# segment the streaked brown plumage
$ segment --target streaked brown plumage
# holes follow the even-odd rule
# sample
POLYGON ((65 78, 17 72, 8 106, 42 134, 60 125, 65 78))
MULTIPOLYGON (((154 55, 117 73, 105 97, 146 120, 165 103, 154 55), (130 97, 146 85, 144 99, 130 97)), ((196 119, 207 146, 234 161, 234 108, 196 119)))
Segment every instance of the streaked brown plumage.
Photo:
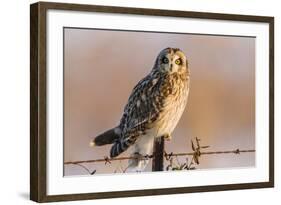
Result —
MULTIPOLYGON (((188 66, 187 60, 183 52, 178 49, 172 48, 166 48, 160 52, 150 73, 137 84, 134 88, 125 107, 123 115, 118 126, 96 137, 92 143, 96 145, 113 144, 110 153, 110 157, 115 157, 127 149, 132 145, 132 152, 131 156, 146 155, 151 154, 153 146, 153 141, 155 137, 165 136, 167 139, 171 139, 171 135, 181 116, 186 105, 189 90, 190 72, 188 66)), ((142 171, 148 162, 145 160, 139 160, 135 159, 129 161, 129 169, 132 171, 142 171)))

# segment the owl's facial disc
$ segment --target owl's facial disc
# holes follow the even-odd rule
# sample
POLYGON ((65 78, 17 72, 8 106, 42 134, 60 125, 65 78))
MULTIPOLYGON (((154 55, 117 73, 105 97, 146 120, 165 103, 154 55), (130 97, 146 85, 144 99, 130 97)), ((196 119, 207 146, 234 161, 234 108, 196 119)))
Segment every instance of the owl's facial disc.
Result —
POLYGON ((160 57, 160 68, 162 71, 163 72, 173 73, 178 72, 180 73, 185 71, 186 67, 186 58, 183 52, 177 49, 171 49, 169 48, 165 50, 164 51, 160 57))

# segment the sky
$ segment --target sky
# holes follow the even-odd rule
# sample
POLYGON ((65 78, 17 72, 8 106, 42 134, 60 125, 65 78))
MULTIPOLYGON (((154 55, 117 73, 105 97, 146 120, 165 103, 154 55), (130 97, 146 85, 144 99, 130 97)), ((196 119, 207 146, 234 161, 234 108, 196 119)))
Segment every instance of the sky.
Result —
MULTIPOLYGON (((143 32, 103 30, 70 28, 65 28, 64 33, 64 161, 86 160, 103 158, 109 155, 110 145, 91 148, 88 144, 94 137, 103 132, 118 125, 125 105, 133 87, 145 76, 149 73, 159 52, 166 47, 173 47, 180 48, 187 56, 191 73, 190 91, 187 106, 180 121, 172 134, 172 140, 164 143, 166 151, 175 153, 186 152, 191 152, 191 140, 197 137, 201 139, 202 145, 210 145, 205 151, 217 151, 243 149, 255 149, 255 38, 251 37, 221 36, 210 35, 143 32)), ((202 156, 196 169, 231 169, 229 168, 255 166, 255 153, 242 153, 238 155, 231 154, 202 156)), ((115 171, 119 172, 121 167, 126 169, 127 161, 117 161, 110 164, 99 163, 83 164, 91 170, 96 170, 96 174, 110 174, 115 171)), ((86 170, 76 165, 64 165, 65 176, 88 174, 86 170)), ((184 162, 186 157, 178 157, 179 162, 184 162)), ((128 152, 124 152, 121 156, 128 156, 128 152)), ((150 171, 152 166, 148 166, 146 171, 150 171)))

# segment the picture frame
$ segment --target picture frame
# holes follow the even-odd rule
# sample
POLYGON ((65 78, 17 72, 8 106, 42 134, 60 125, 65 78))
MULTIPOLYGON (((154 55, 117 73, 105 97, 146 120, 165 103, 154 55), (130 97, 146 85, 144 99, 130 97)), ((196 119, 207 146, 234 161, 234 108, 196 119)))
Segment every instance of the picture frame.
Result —
MULTIPOLYGON (((274 17, 199 12, 121 7, 77 4, 38 2, 30 6, 30 199, 37 202, 47 202, 125 197, 202 192, 229 190, 261 188, 274 187, 274 17), (63 108, 63 103, 51 102, 50 97, 54 89, 59 91, 57 95, 63 96, 63 87, 56 89, 56 81, 62 77, 55 78, 56 72, 50 71, 50 67, 57 63, 63 71, 63 58, 60 63, 52 60, 50 49, 56 41, 51 31, 53 25, 62 33, 64 27, 68 27, 64 20, 68 14, 74 16, 69 19, 82 28, 89 28, 86 23, 82 23, 82 18, 78 20, 77 15, 85 15, 86 19, 92 14, 101 15, 99 20, 105 18, 104 22, 113 23, 106 15, 120 16, 126 18, 156 18, 168 25, 170 20, 181 21, 194 20, 199 31, 203 25, 214 22, 222 23, 227 28, 228 23, 241 24, 245 23, 252 28, 263 27, 255 31, 258 36, 260 30, 265 31, 257 40, 264 38, 257 48, 256 55, 264 60, 266 66, 261 69, 259 64, 256 65, 256 71, 265 73, 267 84, 256 88, 256 93, 259 88, 263 88, 265 94, 255 99, 255 103, 265 110, 263 119, 256 115, 256 120, 265 126, 260 132, 265 134, 259 134, 256 129, 256 134, 261 136, 261 142, 265 142, 263 146, 258 145, 256 156, 261 152, 267 157, 264 163, 257 163, 255 168, 259 169, 259 164, 263 164, 256 173, 262 173, 260 178, 254 179, 250 182, 243 181, 243 174, 235 176, 242 179, 237 182, 229 183, 218 182, 217 184, 211 183, 204 185, 204 183, 190 186, 183 184, 174 184, 159 186, 147 185, 143 189, 141 184, 132 188, 116 187, 115 191, 106 188, 96 191, 90 191, 89 184, 82 188, 78 181, 85 181, 85 177, 72 178, 74 182, 66 181, 63 176, 54 169, 50 164, 54 158, 63 159, 63 154, 54 147, 49 146, 57 142, 62 145, 62 138, 55 134, 63 132, 59 126, 53 126, 57 121, 49 115, 53 108, 58 114, 63 112, 58 108, 63 108), (65 186, 72 186, 77 183, 77 193, 75 190, 63 191, 65 186), (50 182, 53 176, 60 177, 55 184, 50 182), (197 20, 208 21, 203 24, 197 24, 197 20), (260 48, 265 48, 266 51, 258 52, 260 48), (57 189, 49 190, 56 185, 57 189), (56 131, 51 131, 55 127, 56 131)), ((142 24, 134 25, 129 23, 121 28, 116 24, 114 28, 118 30, 143 30, 142 24)), ((136 179, 145 180, 145 175, 137 174, 127 175, 128 181, 136 179)), ((109 176, 103 175, 96 177, 96 185, 100 186, 109 176)), ((63 44, 59 43, 52 49, 63 48, 63 44)), ((157 172, 152 176, 161 178, 157 172)), ((63 41, 63 35, 57 38, 63 41)), ((255 81, 262 80, 256 76, 255 81)), ((168 29, 170 33, 176 32, 168 29)), ((178 175, 180 180, 182 175, 178 175)), ((110 176, 112 181, 114 176, 110 176)), ((241 34, 243 29, 242 25, 241 34)))

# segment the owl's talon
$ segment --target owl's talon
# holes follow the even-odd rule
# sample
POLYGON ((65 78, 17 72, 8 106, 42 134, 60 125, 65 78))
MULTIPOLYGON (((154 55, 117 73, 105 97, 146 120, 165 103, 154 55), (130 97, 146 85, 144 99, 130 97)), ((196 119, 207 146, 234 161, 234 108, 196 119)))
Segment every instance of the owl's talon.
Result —
POLYGON ((170 141, 172 138, 173 137, 169 134, 165 135, 164 134, 164 139, 168 141, 170 141))
POLYGON ((147 154, 143 156, 145 161, 146 160, 147 160, 151 157, 149 156, 151 155, 147 154))

